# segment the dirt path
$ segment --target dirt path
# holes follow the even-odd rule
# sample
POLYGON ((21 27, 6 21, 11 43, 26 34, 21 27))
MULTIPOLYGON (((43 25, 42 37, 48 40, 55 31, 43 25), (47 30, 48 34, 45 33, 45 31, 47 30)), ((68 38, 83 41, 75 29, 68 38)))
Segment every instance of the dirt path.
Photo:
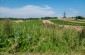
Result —
POLYGON ((43 20, 43 24, 55 24, 49 20, 43 20))
POLYGON ((13 22, 18 23, 23 22, 23 20, 22 20, 18 20, 13 22))

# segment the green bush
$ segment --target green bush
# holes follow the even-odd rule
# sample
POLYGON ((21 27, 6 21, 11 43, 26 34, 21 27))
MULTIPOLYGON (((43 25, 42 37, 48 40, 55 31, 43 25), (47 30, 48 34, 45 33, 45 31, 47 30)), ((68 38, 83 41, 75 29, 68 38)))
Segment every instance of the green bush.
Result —
POLYGON ((80 16, 76 16, 76 20, 79 19, 84 19, 84 17, 80 16))

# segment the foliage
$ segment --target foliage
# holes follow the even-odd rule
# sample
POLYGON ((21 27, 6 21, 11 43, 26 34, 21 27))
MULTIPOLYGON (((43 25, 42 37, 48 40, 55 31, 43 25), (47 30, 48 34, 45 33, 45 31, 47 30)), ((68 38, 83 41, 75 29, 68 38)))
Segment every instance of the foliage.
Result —
POLYGON ((84 19, 84 17, 80 16, 76 16, 76 20, 79 19, 84 19))
MULTIPOLYGON (((11 26, 12 29, 11 30, 14 30, 9 34, 12 34, 12 36, 8 38, 5 38, 5 37, 4 33, 3 35, 1 31, 0 36, 0 52, 5 52, 13 54, 19 52, 23 52, 32 53, 30 52, 34 53, 33 52, 37 53, 37 52, 41 53, 50 52, 55 52, 56 54, 59 53, 66 53, 66 54, 72 51, 76 52, 80 52, 82 50, 81 46, 84 46, 84 42, 85 40, 81 41, 82 44, 79 45, 80 33, 82 32, 79 32, 73 29, 68 29, 54 25, 43 25, 41 21, 43 20, 30 20, 22 23, 17 23, 11 24, 14 26, 11 26)), ((10 28, 10 26, 9 24, 9 26, 5 26, 5 28, 9 28, 8 27, 10 28)), ((3 28, 2 28, 0 29, 5 29, 3 28)), ((10 29, 8 29, 6 30, 10 30, 10 29)))
POLYGON ((52 19, 57 19, 57 17, 42 17, 41 19, 45 20, 52 19))

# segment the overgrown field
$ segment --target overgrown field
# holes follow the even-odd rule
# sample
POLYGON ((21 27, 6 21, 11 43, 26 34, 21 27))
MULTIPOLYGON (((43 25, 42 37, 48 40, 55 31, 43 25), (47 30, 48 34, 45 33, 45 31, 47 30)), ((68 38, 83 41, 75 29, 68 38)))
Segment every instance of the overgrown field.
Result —
MULTIPOLYGON (((54 25, 46 24, 43 25, 42 20, 29 20, 25 22, 24 20, 24 22, 16 23, 12 21, 12 22, 9 20, 5 20, 5 21, 0 23, 0 55, 8 55, 6 54, 10 55, 8 54, 22 55, 20 54, 25 55, 35 55, 33 54, 40 55, 73 55, 75 54, 80 55, 85 54, 85 28, 82 29, 84 30, 78 31, 74 29, 70 29, 69 27, 69 29, 62 27, 64 26, 60 27, 58 25, 54 25)), ((56 22, 60 24, 62 24, 62 21, 58 20, 54 21, 55 20, 51 20, 56 23, 56 22)), ((84 26, 85 24, 78 24, 74 23, 74 25, 80 25, 84 26)), ((70 25, 69 22, 65 22, 64 24, 66 24, 70 25)))

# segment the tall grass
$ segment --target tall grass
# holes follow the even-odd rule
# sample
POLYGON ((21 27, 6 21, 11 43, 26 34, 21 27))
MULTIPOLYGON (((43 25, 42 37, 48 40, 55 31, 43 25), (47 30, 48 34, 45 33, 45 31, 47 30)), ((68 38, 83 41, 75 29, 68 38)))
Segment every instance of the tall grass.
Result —
POLYGON ((58 53, 67 53, 65 54, 72 52, 78 52, 82 53, 81 51, 81 49, 84 53, 85 50, 82 50, 81 46, 82 47, 83 46, 84 48, 84 42, 85 40, 83 40, 80 42, 81 35, 84 35, 83 33, 85 32, 83 29, 82 34, 80 33, 82 32, 79 32, 73 29, 68 29, 61 27, 60 27, 56 25, 44 25, 40 22, 42 21, 35 21, 37 22, 33 21, 28 22, 30 21, 22 23, 17 24, 13 24, 13 26, 9 25, 11 24, 9 23, 10 24, 4 23, 8 25, 4 25, 3 23, 4 27, 5 28, 1 28, 5 30, 3 31, 7 33, 6 34, 7 36, 11 36, 8 34, 12 34, 11 37, 7 38, 3 37, 6 35, 2 33, 4 32, 1 33, 3 34, 0 34, 0 52, 4 52, 13 54, 19 52, 35 53, 47 53, 45 52, 53 53, 53 52, 57 54, 58 53), (79 46, 79 42, 83 44, 81 44, 79 46), (10 30, 14 30, 12 31, 10 33, 10 30), (32 23, 33 22, 35 23, 32 23), (30 23, 32 24, 29 24, 30 23), (14 29, 11 29, 12 28, 14 29))
POLYGON ((79 41, 80 45, 81 45, 85 46, 85 28, 84 26, 80 33, 80 36, 79 41))

